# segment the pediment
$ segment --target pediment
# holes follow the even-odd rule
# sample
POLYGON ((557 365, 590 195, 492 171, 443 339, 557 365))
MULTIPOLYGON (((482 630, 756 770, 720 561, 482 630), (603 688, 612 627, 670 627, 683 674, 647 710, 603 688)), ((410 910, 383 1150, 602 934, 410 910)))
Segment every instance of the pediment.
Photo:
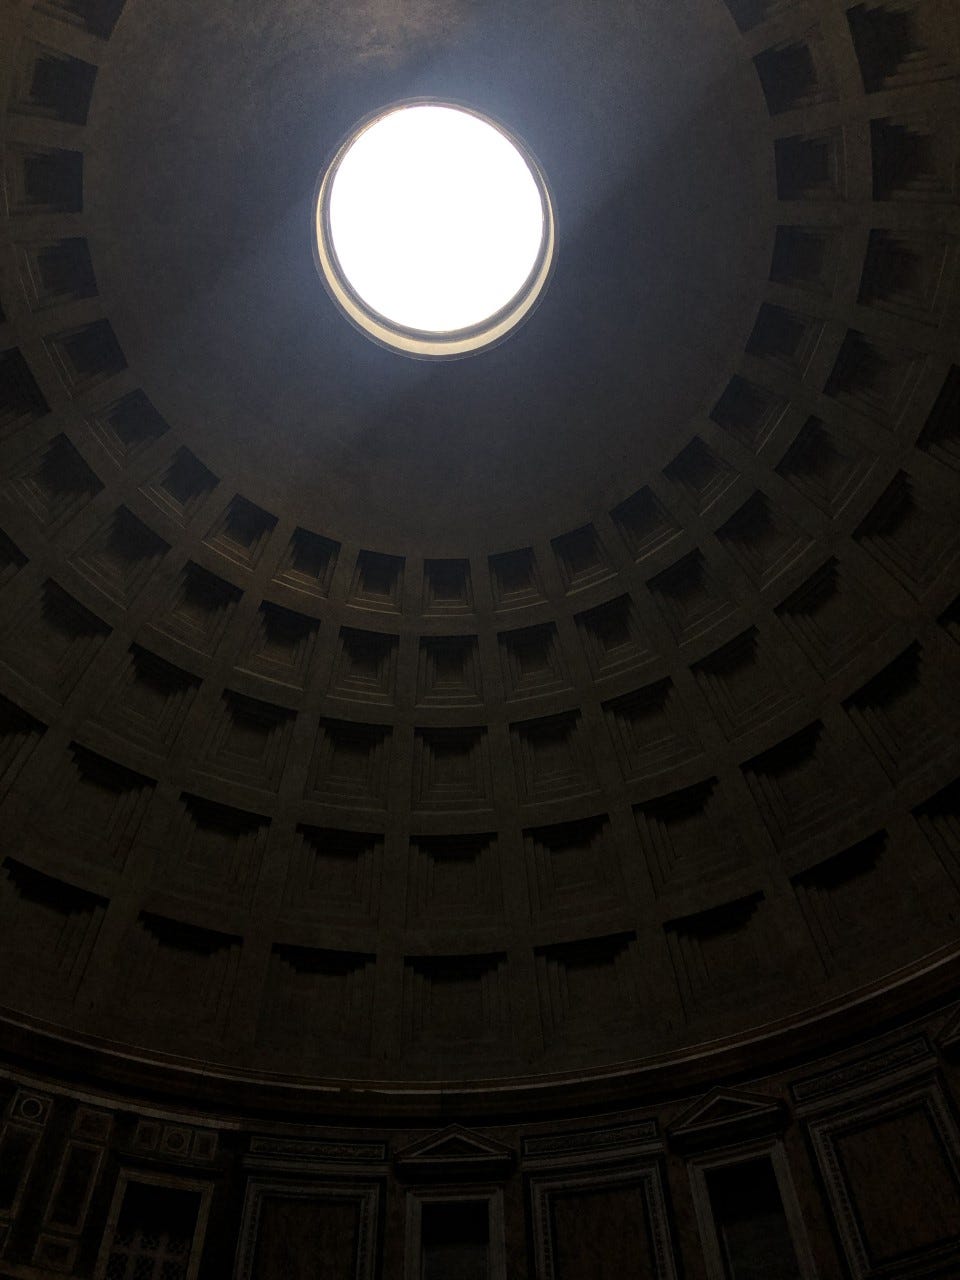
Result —
POLYGON ((432 1177, 475 1176, 479 1178, 493 1177, 506 1173, 514 1163, 515 1151, 506 1145, 457 1125, 452 1125, 398 1150, 393 1159, 399 1176, 432 1177))
POLYGON ((682 1113, 667 1127, 667 1135, 672 1145, 685 1150, 711 1147, 766 1133, 775 1133, 783 1127, 786 1119, 786 1107, 781 1099, 747 1092, 718 1088, 703 1097, 682 1113))

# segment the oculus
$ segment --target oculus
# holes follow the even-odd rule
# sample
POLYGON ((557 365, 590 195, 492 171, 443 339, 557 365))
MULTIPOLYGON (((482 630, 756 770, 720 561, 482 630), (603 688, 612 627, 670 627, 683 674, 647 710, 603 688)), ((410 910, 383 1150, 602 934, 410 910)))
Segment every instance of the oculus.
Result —
POLYGON ((416 100, 391 106, 362 121, 344 141, 320 180, 315 211, 315 246, 318 266, 329 292, 351 321, 376 341, 415 358, 449 358, 467 355, 501 341, 532 312, 549 279, 556 246, 555 219, 550 195, 540 167, 526 146, 497 122, 465 106, 431 100, 416 100))

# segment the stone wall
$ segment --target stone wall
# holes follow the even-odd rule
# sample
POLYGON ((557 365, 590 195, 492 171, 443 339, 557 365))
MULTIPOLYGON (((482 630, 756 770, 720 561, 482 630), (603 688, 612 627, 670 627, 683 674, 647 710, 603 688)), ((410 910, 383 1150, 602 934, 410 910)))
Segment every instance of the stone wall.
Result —
POLYGON ((286 1119, 175 1106, 3 1072, 0 1165, 0 1275, 6 1280, 51 1280, 56 1276, 149 1280, 235 1276, 239 1280, 375 1280, 434 1280, 604 1280, 619 1275, 654 1280, 827 1280, 956 1275, 960 1267, 960 1008, 954 1006, 841 1051, 795 1062, 789 1069, 623 1110, 600 1109, 508 1124, 320 1124, 320 1107, 286 1119))

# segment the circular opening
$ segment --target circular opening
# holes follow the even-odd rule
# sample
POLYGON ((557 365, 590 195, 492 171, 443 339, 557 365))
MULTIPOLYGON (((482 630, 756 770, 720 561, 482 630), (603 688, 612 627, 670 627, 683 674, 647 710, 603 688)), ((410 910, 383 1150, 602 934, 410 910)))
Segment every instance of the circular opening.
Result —
POLYGON ((319 266, 328 289, 350 319, 373 338, 409 356, 461 356, 499 342, 530 313, 549 279, 555 244, 554 214, 543 174, 529 151, 500 125, 472 110, 453 104, 419 100, 390 107, 359 125, 342 145, 321 180, 316 209, 316 246, 319 266))

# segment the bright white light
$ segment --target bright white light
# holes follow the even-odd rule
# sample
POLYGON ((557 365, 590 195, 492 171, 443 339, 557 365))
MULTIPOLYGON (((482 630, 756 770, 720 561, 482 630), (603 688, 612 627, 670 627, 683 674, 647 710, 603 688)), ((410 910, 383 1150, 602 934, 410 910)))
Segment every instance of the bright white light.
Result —
POLYGON ((525 158, 502 132, 479 117, 456 107, 421 103, 395 108, 362 131, 341 156, 329 192, 330 237, 343 275, 364 304, 396 326, 441 334, 477 326, 505 307, 526 284, 540 257, 546 231, 540 188, 525 158))

